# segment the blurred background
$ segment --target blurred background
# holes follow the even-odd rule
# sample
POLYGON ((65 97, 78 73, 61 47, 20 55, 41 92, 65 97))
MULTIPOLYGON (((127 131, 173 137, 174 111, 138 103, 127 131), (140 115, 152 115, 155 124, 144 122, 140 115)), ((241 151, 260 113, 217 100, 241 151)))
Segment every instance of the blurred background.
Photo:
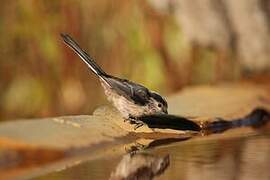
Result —
POLYGON ((40 0, 1 1, 0 11, 0 120, 79 114, 91 114, 96 107, 107 103, 102 89, 98 80, 69 48, 64 45, 59 35, 62 31, 69 34, 92 56, 104 70, 114 75, 132 80, 142 84, 165 95, 173 94, 188 85, 211 84, 234 81, 256 75, 265 77, 270 67, 270 2, 266 0, 192 0, 165 0, 161 1, 147 0, 125 0, 111 1, 101 0, 97 1, 77 0, 53 1, 40 0))

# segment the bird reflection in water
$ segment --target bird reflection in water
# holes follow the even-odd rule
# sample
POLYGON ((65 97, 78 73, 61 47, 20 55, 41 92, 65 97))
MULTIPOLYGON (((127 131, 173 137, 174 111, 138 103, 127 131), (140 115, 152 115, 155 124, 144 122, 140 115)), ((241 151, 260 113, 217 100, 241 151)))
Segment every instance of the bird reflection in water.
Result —
POLYGON ((140 179, 147 180, 151 179, 164 173, 167 168, 168 168, 170 164, 170 160, 169 155, 166 155, 162 157, 153 155, 148 153, 130 153, 125 155, 124 155, 122 159, 117 166, 115 170, 111 173, 110 180, 136 180, 140 179))

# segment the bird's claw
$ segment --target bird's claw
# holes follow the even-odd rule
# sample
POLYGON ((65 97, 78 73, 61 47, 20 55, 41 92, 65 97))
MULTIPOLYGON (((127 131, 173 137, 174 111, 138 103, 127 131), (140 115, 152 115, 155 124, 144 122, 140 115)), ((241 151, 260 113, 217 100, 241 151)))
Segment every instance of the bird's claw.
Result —
POLYGON ((134 129, 135 130, 139 128, 145 124, 141 121, 135 118, 132 118, 132 117, 128 119, 123 120, 125 121, 123 122, 129 121, 130 124, 135 124, 134 129))
POLYGON ((137 122, 134 128, 134 130, 138 129, 139 128, 145 124, 141 122, 137 122))

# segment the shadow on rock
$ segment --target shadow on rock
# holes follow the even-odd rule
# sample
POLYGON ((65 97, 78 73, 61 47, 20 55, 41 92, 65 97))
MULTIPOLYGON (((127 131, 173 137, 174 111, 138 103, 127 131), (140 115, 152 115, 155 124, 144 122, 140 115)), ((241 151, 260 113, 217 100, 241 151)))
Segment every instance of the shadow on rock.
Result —
POLYGON ((254 109, 251 113, 246 116, 242 118, 235 119, 229 120, 225 120, 221 118, 217 118, 217 120, 212 122, 206 123, 203 125, 202 126, 202 131, 204 131, 208 133, 206 134, 216 133, 220 133, 233 128, 245 127, 260 128, 264 126, 268 123, 270 122, 270 112, 266 110, 261 108, 254 109))

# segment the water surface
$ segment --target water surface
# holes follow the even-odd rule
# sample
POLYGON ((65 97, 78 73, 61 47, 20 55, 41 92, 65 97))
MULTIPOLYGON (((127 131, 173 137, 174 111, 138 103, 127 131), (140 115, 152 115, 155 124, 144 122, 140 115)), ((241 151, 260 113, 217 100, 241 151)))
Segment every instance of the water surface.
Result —
MULTIPOLYGON (((222 134, 218 134, 205 137, 197 137, 183 141, 157 147, 145 149, 143 151, 155 157, 162 157, 169 155, 170 162, 168 166, 161 175, 156 178, 158 179, 189 179, 193 180, 202 179, 227 179, 243 179, 247 180, 251 179, 270 180, 270 174, 269 168, 270 164, 270 131, 256 131, 251 133, 250 129, 246 128, 241 128, 236 130, 230 130, 222 134)), ((113 156, 80 163, 71 167, 36 178, 37 179, 108 179, 110 175, 116 168, 124 156, 113 156)))

